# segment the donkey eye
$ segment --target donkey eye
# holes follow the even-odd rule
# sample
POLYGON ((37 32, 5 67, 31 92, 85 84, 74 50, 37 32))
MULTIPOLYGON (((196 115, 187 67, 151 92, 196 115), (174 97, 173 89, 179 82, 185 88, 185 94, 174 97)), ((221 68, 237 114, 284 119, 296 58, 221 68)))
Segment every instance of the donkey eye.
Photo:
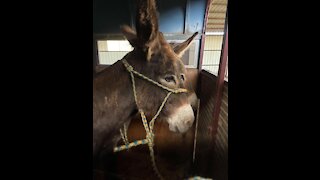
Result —
POLYGON ((164 79, 168 82, 174 82, 175 84, 175 79, 173 75, 168 75, 170 76, 166 76, 164 79))
POLYGON ((185 81, 185 75, 183 74, 181 74, 180 77, 182 81, 185 81))

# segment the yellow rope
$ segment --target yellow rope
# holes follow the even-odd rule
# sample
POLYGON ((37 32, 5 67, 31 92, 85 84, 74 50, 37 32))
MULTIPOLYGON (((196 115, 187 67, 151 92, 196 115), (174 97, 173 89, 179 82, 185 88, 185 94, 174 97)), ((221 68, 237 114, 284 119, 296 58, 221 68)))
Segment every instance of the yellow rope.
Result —
POLYGON ((126 124, 124 124, 123 131, 122 130, 120 127, 120 134, 122 139, 125 144, 126 145, 130 144, 129 143, 127 135, 127 129, 126 124))
POLYGON ((189 90, 180 88, 176 89, 172 89, 165 86, 145 76, 134 70, 132 66, 129 64, 128 63, 124 58, 122 61, 127 70, 131 73, 131 72, 148 81, 166 90, 170 92, 176 93, 189 92, 187 91, 189 90))
MULTIPOLYGON (((128 143, 127 139, 125 137, 123 132, 121 128, 120 127, 120 131, 121 137, 124 143, 127 145, 128 143)), ((124 131, 126 131, 125 128, 124 131)))
POLYGON ((124 126, 124 139, 126 140, 126 144, 129 144, 129 141, 127 136, 127 132, 128 126, 127 128, 125 123, 124 126))
POLYGON ((124 145, 117 147, 114 148, 114 152, 116 152, 131 148, 132 147, 140 145, 146 144, 149 142, 145 139, 141 140, 138 140, 128 144, 129 145, 124 145))
POLYGON ((165 104, 169 97, 172 93, 173 92, 169 92, 165 98, 164 99, 161 105, 156 114, 152 119, 150 122, 149 127, 150 125, 151 132, 153 129, 155 120, 159 115, 165 104))
POLYGON ((156 165, 153 146, 154 146, 154 135, 153 131, 154 123, 156 119, 159 115, 163 108, 169 97, 172 93, 178 93, 189 92, 187 91, 189 90, 180 88, 176 89, 172 89, 162 85, 159 83, 145 76, 134 70, 132 66, 124 59, 122 61, 127 70, 130 74, 132 83, 133 91, 135 102, 139 110, 143 124, 144 127, 146 132, 146 139, 135 141, 131 143, 129 143, 127 136, 126 128, 124 124, 124 134, 120 128, 120 132, 123 142, 124 140, 125 145, 120 146, 114 148, 114 152, 116 152, 131 148, 135 146, 141 145, 144 144, 148 144, 149 149, 150 153, 151 161, 153 169, 156 173, 159 178, 160 179, 164 179, 160 173, 156 165), (140 109, 138 103, 137 99, 137 95, 135 87, 135 81, 134 76, 133 74, 137 75, 142 78, 168 91, 169 91, 158 110, 154 117, 153 117, 148 125, 146 117, 142 109, 140 109))

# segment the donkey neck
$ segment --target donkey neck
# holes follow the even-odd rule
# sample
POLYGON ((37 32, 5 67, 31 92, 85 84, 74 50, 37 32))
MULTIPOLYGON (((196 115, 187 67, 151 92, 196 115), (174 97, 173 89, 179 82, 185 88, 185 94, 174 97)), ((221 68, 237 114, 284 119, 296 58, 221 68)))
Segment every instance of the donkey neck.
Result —
POLYGON ((93 81, 94 85, 93 94, 94 109, 98 110, 97 120, 107 118, 108 120, 106 126, 112 127, 114 128, 122 126, 125 122, 129 120, 131 114, 136 108, 132 94, 132 90, 131 86, 130 77, 123 65, 120 61, 119 61, 97 74, 93 81))

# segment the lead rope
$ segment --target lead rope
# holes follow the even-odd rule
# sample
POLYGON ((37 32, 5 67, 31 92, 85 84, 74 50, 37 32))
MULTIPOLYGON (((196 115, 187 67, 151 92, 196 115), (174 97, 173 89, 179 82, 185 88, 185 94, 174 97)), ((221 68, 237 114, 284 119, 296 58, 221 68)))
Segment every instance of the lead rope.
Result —
POLYGON ((132 66, 128 64, 128 63, 124 58, 122 61, 127 70, 130 74, 132 83, 133 91, 135 102, 139 110, 141 117, 146 133, 146 139, 140 140, 135 141, 131 143, 130 144, 127 137, 126 128, 124 124, 124 134, 120 128, 120 132, 123 142, 124 140, 125 145, 120 146, 114 148, 114 152, 117 152, 122 150, 129 149, 132 147, 137 146, 143 144, 148 144, 149 149, 150 153, 151 161, 153 169, 157 175, 161 180, 165 178, 161 175, 156 165, 153 146, 154 146, 154 135, 153 131, 154 123, 156 119, 159 115, 169 97, 172 93, 178 93, 189 92, 185 89, 171 89, 167 87, 162 85, 155 81, 135 71, 132 66), (144 79, 168 91, 169 91, 158 110, 156 114, 151 120, 148 127, 148 125, 147 120, 145 114, 142 109, 139 108, 137 98, 135 86, 134 74, 135 74, 144 79))

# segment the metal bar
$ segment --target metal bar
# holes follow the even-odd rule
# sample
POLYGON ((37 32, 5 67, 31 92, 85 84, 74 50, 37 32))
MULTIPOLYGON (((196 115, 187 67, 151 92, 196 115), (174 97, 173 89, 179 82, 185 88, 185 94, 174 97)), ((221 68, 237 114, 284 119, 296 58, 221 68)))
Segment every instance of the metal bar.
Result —
POLYGON ((210 17, 207 19, 212 19, 221 20, 225 20, 225 18, 210 18, 210 17))
POLYGON ((212 5, 222 5, 226 6, 228 4, 226 3, 212 3, 212 5))
POLYGON ((223 23, 207 23, 207 25, 226 25, 223 23))
POLYGON ((206 35, 205 36, 206 29, 206 25, 208 20, 210 5, 212 0, 207 0, 206 12, 205 15, 204 19, 203 30, 201 35, 201 39, 200 54, 198 66, 198 71, 200 72, 202 68, 203 56, 205 39, 206 35))
POLYGON ((224 40, 222 52, 222 54, 220 58, 220 63, 219 67, 217 80, 216 87, 216 92, 214 100, 215 102, 214 104, 213 117, 212 132, 213 142, 215 142, 215 138, 217 133, 219 117, 220 110, 222 99, 223 90, 224 86, 224 81, 226 66, 227 59, 228 53, 228 27, 227 20, 226 18, 226 23, 224 40))
POLYGON ((208 29, 214 28, 219 29, 224 29, 224 25, 218 25, 210 24, 209 26, 208 24, 208 29))
POLYGON ((227 12, 225 11, 215 11, 213 10, 208 13, 222 14, 225 14, 227 12))
POLYGON ((219 66, 219 64, 204 64, 206 65, 201 65, 204 66, 219 66))

